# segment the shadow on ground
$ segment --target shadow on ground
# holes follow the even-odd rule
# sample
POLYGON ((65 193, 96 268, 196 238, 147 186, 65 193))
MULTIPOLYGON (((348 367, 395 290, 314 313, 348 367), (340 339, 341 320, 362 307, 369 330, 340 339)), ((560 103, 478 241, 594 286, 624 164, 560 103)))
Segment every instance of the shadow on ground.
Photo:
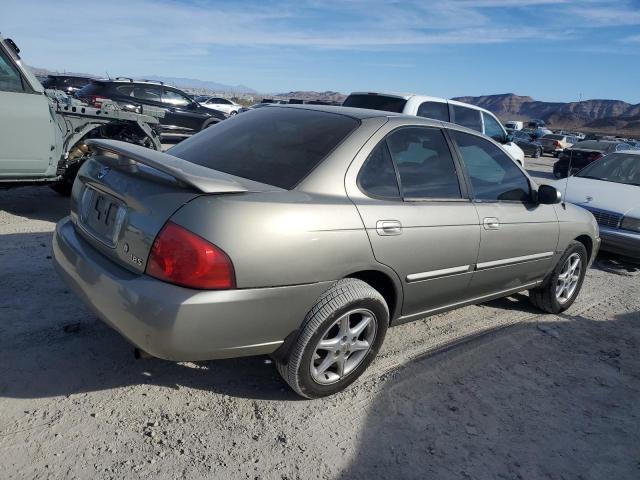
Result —
POLYGON ((0 211, 5 211, 12 215, 29 218, 29 219, 56 222, 65 216, 69 214, 70 206, 70 199, 55 192, 45 185, 33 187, 21 187, 4 190, 0 190, 0 211))
POLYGON ((640 346, 640 314, 636 312, 617 316, 612 322, 577 317, 564 321, 539 324, 523 324, 479 337, 431 356, 414 361, 402 368, 389 380, 368 411, 352 463, 339 478, 465 479, 568 478, 576 479, 635 478, 640 477, 640 431, 638 425, 640 415, 640 357, 637 353, 640 346))

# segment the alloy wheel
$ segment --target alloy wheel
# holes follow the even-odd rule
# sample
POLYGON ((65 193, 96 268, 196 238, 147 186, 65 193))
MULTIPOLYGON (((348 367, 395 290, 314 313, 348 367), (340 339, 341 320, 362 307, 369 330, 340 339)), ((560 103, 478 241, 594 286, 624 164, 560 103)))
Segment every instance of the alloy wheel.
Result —
POLYGON ((559 303, 563 304, 570 300, 575 292, 579 281, 582 269, 582 261, 581 256, 577 253, 572 253, 567 259, 563 265, 557 280, 556 287, 556 297, 559 303))
POLYGON ((377 331, 377 317, 368 309, 354 309, 340 316, 325 332, 315 347, 310 366, 311 376, 317 383, 325 385, 332 384, 337 382, 351 373, 362 363, 373 345, 377 331))

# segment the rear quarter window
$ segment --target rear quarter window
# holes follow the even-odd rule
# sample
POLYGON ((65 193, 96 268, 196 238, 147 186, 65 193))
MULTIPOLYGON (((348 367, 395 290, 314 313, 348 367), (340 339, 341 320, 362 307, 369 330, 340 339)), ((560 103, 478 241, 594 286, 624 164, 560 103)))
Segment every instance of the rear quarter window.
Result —
POLYGON ((194 163, 229 174, 286 189, 292 189, 314 169, 340 143, 359 126, 359 121, 349 116, 319 111, 282 107, 267 107, 247 112, 226 120, 179 144, 169 150, 170 154, 194 163))

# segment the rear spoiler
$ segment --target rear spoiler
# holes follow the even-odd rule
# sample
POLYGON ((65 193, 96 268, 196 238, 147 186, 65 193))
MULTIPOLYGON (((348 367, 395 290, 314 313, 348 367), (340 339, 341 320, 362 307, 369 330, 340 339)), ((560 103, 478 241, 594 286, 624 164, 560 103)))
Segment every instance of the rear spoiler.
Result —
POLYGON ((230 175, 192 163, 174 156, 137 145, 115 140, 90 139, 85 142, 98 155, 106 153, 108 157, 114 157, 118 160, 132 161, 149 166, 173 177, 179 181, 204 193, 241 193, 249 190, 233 179, 230 175))

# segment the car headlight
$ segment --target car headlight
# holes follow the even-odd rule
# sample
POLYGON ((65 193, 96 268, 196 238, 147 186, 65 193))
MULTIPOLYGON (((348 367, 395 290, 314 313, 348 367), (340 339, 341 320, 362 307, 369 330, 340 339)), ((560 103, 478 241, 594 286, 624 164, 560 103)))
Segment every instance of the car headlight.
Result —
POLYGON ((621 228, 627 230, 635 231, 636 232, 640 232, 640 219, 629 217, 624 217, 621 224, 621 228))

